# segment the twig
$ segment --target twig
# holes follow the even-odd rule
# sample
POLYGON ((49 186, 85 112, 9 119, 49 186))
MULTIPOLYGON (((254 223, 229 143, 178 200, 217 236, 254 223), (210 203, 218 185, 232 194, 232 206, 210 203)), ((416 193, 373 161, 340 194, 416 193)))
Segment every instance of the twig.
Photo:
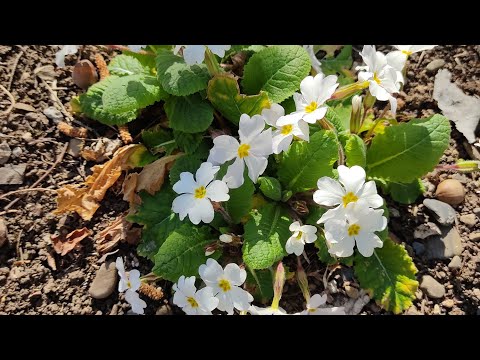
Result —
POLYGON ((14 75, 16 71, 16 69, 18 65, 19 60, 24 53, 25 49, 23 47, 19 47, 21 48, 21 50, 17 56, 17 57, 14 62, 12 71, 10 75, 9 81, 7 87, 8 90, 10 90, 12 82, 13 82, 14 75))
POLYGON ((7 90, 4 86, 0 84, 0 89, 2 89, 8 96, 11 102, 11 104, 9 108, 1 113, 1 115, 7 115, 11 112, 15 105, 15 99, 12 94, 11 94, 9 90, 7 90))
POLYGON ((13 191, 6 193, 7 194, 0 195, 0 199, 2 199, 10 196, 17 193, 27 192, 34 191, 51 191, 56 192, 56 190, 55 189, 45 188, 27 188, 25 189, 21 189, 13 191))
MULTIPOLYGON (((34 188, 44 180, 53 170, 63 159, 67 150, 68 146, 68 143, 65 143, 60 154, 58 155, 56 160, 54 164, 33 184, 29 187, 29 189, 33 189, 34 188)), ((20 200, 20 196, 19 196, 4 207, 4 210, 7 210, 12 206, 19 200, 20 200)))
POLYGON ((423 59, 425 55, 425 51, 422 51, 421 56, 420 54, 419 60, 416 65, 415 69, 419 69, 418 68, 423 60, 423 59))

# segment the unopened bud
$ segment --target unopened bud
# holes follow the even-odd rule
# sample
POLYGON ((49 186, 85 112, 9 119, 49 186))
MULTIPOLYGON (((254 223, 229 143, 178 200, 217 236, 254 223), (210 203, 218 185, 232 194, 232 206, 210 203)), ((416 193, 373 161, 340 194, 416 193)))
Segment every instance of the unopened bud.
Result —
POLYGON ((362 113, 362 97, 357 95, 355 95, 352 99, 352 110, 350 122, 350 132, 354 134, 358 133, 360 129, 361 125, 362 113))
POLYGON ((271 307, 274 309, 278 309, 280 300, 282 295, 283 289, 285 282, 285 269, 282 262, 279 262, 279 263, 276 270, 274 284, 273 289, 274 287, 274 297, 272 301, 271 307))
POLYGON ((463 172, 469 172, 478 171, 479 169, 480 162, 479 161, 469 160, 458 160, 456 164, 458 171, 463 172))
POLYGON ((218 244, 214 243, 209 245, 205 248, 205 256, 209 256, 213 254, 216 250, 217 249, 217 245, 218 244))
POLYGON ((364 99, 364 109, 365 111, 371 108, 375 102, 376 101, 376 97, 372 95, 371 94, 368 90, 364 99))
POLYGON ((310 300, 310 293, 309 289, 307 276, 301 263, 300 258, 301 257, 297 257, 297 281, 305 299, 308 304, 310 300))
POLYGON ((231 235, 227 234, 222 234, 221 236, 220 234, 219 240, 222 242, 227 243, 231 243, 233 241, 233 237, 231 235))

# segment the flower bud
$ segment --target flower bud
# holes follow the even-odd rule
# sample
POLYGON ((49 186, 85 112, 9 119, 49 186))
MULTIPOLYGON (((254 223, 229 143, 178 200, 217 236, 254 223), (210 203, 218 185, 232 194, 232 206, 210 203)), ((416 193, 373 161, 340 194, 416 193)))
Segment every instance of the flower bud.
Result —
POLYGON ((361 126, 362 104, 362 97, 357 95, 355 95, 352 99, 352 110, 350 122, 350 132, 354 134, 358 133, 359 130, 361 126))
POLYGON ((209 256, 213 254, 216 250, 217 248, 217 244, 215 243, 209 244, 211 245, 206 246, 205 251, 205 256, 209 256))
POLYGON ((282 262, 279 262, 279 263, 276 270, 275 276, 274 287, 273 285, 274 291, 274 297, 272 301, 271 307, 274 309, 278 309, 279 305, 279 302, 281 298, 285 281, 285 269, 282 262))
POLYGON ((222 234, 221 236, 220 234, 219 240, 222 242, 227 243, 231 243, 233 241, 233 237, 231 235, 227 234, 222 234))
POLYGON ((301 257, 297 257, 297 281, 305 299, 308 304, 310 300, 310 293, 309 289, 307 276, 301 263, 300 258, 301 257))
POLYGON ((458 160, 456 164, 457 168, 458 171, 463 172, 471 172, 480 170, 479 166, 480 164, 480 162, 479 161, 471 160, 458 160))

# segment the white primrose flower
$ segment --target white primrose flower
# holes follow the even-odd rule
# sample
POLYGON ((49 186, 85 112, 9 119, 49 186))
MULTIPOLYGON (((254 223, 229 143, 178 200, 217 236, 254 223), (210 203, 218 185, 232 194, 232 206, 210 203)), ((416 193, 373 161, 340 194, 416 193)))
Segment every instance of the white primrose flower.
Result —
POLYGON ((222 311, 226 311, 230 316, 235 308, 240 311, 245 311, 250 308, 250 304, 253 300, 253 296, 249 293, 241 288, 239 287, 245 282, 247 274, 245 270, 240 268, 237 264, 233 263, 227 264, 224 269, 221 266, 215 259, 207 259, 207 262, 199 267, 199 272, 200 276, 207 286, 212 288, 213 294, 219 301, 217 308, 222 311))
POLYGON ((407 60, 410 55, 414 53, 426 50, 429 50, 435 47, 437 45, 392 45, 398 50, 388 53, 386 56, 388 64, 395 68, 397 70, 401 72, 405 66, 407 60))
POLYGON ((178 54, 179 50, 184 46, 183 52, 183 56, 185 61, 187 65, 201 64, 205 57, 205 50, 207 47, 215 54, 222 58, 225 54, 225 52, 231 48, 231 45, 176 45, 174 49, 174 54, 178 54))
POLYGON ((288 315, 286 311, 284 309, 280 307, 276 308, 271 306, 263 308, 252 305, 247 311, 252 315, 288 315))
POLYGON ((148 45, 127 45, 130 50, 134 52, 138 52, 142 50, 142 48, 146 47, 148 45))
POLYGON ((55 62, 58 67, 65 67, 65 56, 70 55, 76 54, 79 48, 79 45, 59 45, 60 49, 60 50, 57 51, 55 56, 56 58, 55 62))
POLYGON ((223 181, 218 180, 214 180, 215 175, 219 170, 219 166, 214 166, 208 162, 204 162, 197 171, 194 179, 193 174, 189 172, 182 172, 180 175, 180 180, 173 185, 173 190, 180 195, 175 198, 172 204, 172 210, 179 215, 181 221, 188 215, 191 222, 196 225, 202 221, 209 224, 214 218, 214 210, 211 201, 219 202, 229 200, 228 187, 223 181))
POLYGON ((337 82, 337 76, 333 75, 326 76, 322 73, 318 73, 315 77, 309 76, 303 79, 300 85, 301 93, 294 93, 293 97, 296 105, 296 111, 290 114, 281 117, 276 124, 278 126, 282 126, 295 123, 301 119, 308 123, 314 124, 318 120, 323 119, 329 107, 323 105, 332 96, 339 84, 337 82))
POLYGON ((385 230, 387 225, 387 219, 383 215, 384 209, 374 209, 362 206, 359 204, 349 203, 344 214, 337 213, 335 217, 327 216, 327 219, 320 218, 319 222, 324 223, 325 237, 329 246, 329 253, 333 254, 339 257, 347 257, 352 255, 355 243, 361 255, 368 257, 372 256, 374 249, 383 247, 383 242, 374 232, 385 230))
POLYGON ((289 254, 295 253, 295 255, 300 256, 303 252, 305 243, 312 243, 316 241, 317 237, 316 233, 318 229, 314 226, 308 225, 300 225, 300 222, 296 221, 289 226, 289 230, 294 234, 286 241, 286 252, 289 254))
POLYGON ((264 131, 265 125, 264 118, 260 115, 255 115, 251 117, 246 114, 242 114, 239 123, 239 133, 240 144, 234 137, 226 135, 220 135, 213 139, 214 146, 210 151, 207 161, 216 165, 224 163, 233 159, 236 159, 228 168, 223 180, 232 189, 240 187, 244 182, 244 168, 246 163, 248 170, 248 175, 255 184, 258 178, 266 169, 268 162, 267 157, 273 153, 272 144, 272 131, 270 128, 264 131))
POLYGON ((311 297, 309 302, 306 304, 307 309, 299 313, 294 314, 296 315, 346 315, 344 307, 320 307, 325 305, 327 300, 327 295, 322 295, 316 294, 311 297))
POLYGON ((365 170, 361 167, 356 165, 349 168, 343 165, 337 167, 339 178, 339 182, 329 177, 321 177, 317 182, 317 186, 319 190, 315 191, 313 195, 313 199, 317 204, 328 207, 337 206, 336 208, 328 211, 322 216, 318 223, 322 220, 326 220, 332 217, 339 216, 344 213, 348 204, 360 201, 364 203, 366 207, 378 208, 383 205, 383 198, 377 194, 376 184, 373 180, 365 183, 366 175, 365 170))
POLYGON ((181 308, 188 315, 212 315, 211 311, 217 307, 219 301, 213 294, 213 289, 209 287, 205 287, 197 291, 195 285, 195 275, 187 278, 183 275, 179 278, 177 283, 173 285, 173 289, 175 292, 173 299, 173 303, 181 308))
POLYGON ((400 71, 389 65, 386 57, 383 53, 376 51, 375 46, 369 45, 365 45, 363 49, 360 53, 366 66, 359 66, 355 69, 364 71, 359 72, 358 77, 359 81, 369 81, 369 91, 375 98, 381 101, 389 101, 391 106, 391 112, 395 115, 397 106, 397 100, 391 95, 398 92, 400 88, 400 83, 404 81, 400 71))
POLYGON ((132 270, 127 274, 125 271, 123 260, 121 257, 117 257, 116 262, 116 266, 120 279, 118 287, 118 291, 122 292, 126 291, 125 296, 125 300, 131 305, 133 313, 140 314, 144 314, 144 309, 148 305, 141 299, 136 291, 140 288, 141 283, 140 278, 140 273, 137 269, 132 270))
POLYGON ((273 137, 272 141, 273 147, 273 153, 277 154, 288 149, 293 140, 294 136, 304 140, 309 141, 309 128, 307 123, 303 120, 282 126, 277 126, 277 120, 285 115, 285 110, 280 104, 272 104, 269 109, 263 109, 262 114, 266 123, 276 129, 273 133, 273 137))

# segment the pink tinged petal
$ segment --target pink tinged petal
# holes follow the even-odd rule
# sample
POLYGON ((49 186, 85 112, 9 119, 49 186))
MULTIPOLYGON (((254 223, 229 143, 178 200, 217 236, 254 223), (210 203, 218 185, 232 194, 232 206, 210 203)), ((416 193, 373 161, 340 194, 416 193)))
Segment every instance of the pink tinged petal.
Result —
POLYGON ((291 232, 295 232, 300 230, 301 228, 300 222, 298 221, 294 221, 296 222, 291 223, 289 227, 289 229, 291 232))
POLYGON ((210 151, 208 160, 209 162, 213 161, 219 164, 222 164, 236 157, 238 154, 237 152, 240 145, 236 139, 231 136, 225 135, 220 135, 213 139, 214 147, 210 151))
POLYGON ((132 311, 137 314, 144 314, 144 308, 148 305, 141 298, 140 300, 139 294, 129 289, 126 293, 125 295, 125 299, 131 306, 132 307, 132 311))
POLYGON ((296 238, 295 236, 291 236, 287 241, 286 244, 285 249, 288 254, 296 253, 294 254, 298 256, 299 256, 303 253, 304 249, 304 243, 296 238))
POLYGON ((361 255, 365 257, 369 257, 373 255, 374 248, 379 248, 383 247, 383 243, 380 238, 376 235, 372 233, 366 232, 361 232, 355 236, 356 244, 359 251, 361 255))
POLYGON ((308 123, 314 124, 318 120, 319 120, 323 119, 326 113, 328 108, 326 107, 321 107, 310 113, 308 113, 303 116, 303 120, 308 123))
POLYGON ((285 136, 278 132, 278 135, 274 135, 272 143, 273 143, 273 153, 275 154, 279 154, 284 151, 287 151, 289 147, 293 140, 293 135, 289 135, 285 136))
POLYGON ((229 50, 231 47, 231 45, 207 45, 207 46, 212 52, 213 53, 217 55, 221 58, 223 58, 225 54, 225 51, 229 50))
POLYGON ((218 202, 227 201, 229 200, 230 196, 228 193, 229 189, 226 183, 222 181, 218 180, 216 180, 212 182, 206 187, 207 193, 206 197, 210 199, 210 200, 218 202))
POLYGON ((294 124, 302 119, 302 118, 305 114, 305 113, 302 109, 301 111, 297 111, 281 117, 278 120, 276 124, 277 127, 281 127, 285 125, 294 124))
POLYGON ((130 289, 133 291, 137 291, 139 288, 141 284, 140 277, 140 273, 138 270, 134 269, 129 272, 129 280, 131 285, 130 289))
POLYGON ((244 170, 245 164, 243 159, 237 157, 234 163, 227 168, 227 171, 222 180, 222 181, 226 183, 229 188, 232 189, 238 188, 243 185, 244 181, 244 170))
POLYGON ((313 195, 313 200, 320 205, 327 206, 332 206, 337 205, 342 203, 342 199, 345 194, 345 191, 342 187, 339 182, 329 177, 321 177, 317 182, 317 186, 319 190, 315 191, 313 195))
POLYGON ((208 286, 212 286, 213 284, 217 285, 218 280, 223 276, 223 269, 219 263, 216 260, 209 258, 206 263, 199 267, 199 274, 202 279, 208 286))
POLYGON ((203 311, 208 312, 209 312, 213 310, 217 307, 219 302, 218 298, 214 297, 213 293, 213 289, 210 287, 204 287, 197 292, 195 296, 196 301, 198 302, 199 306, 203 311))
POLYGON ((292 133, 297 137, 308 142, 309 140, 309 125, 304 121, 303 120, 299 120, 296 124, 294 124, 292 133))
POLYGON ((319 294, 316 294, 312 296, 309 303, 309 307, 312 308, 317 308, 325 304, 327 300, 327 295, 323 295, 323 296, 319 294))
POLYGON ((250 154, 257 156, 267 156, 273 153, 272 144, 272 129, 270 128, 260 134, 256 136, 251 138, 251 142, 248 144, 251 146, 250 150, 250 154))
POLYGON ((175 198, 172 203, 172 211, 179 214, 180 218, 180 220, 183 220, 187 215, 191 207, 192 208, 195 204, 195 197, 191 194, 184 194, 175 198))
POLYGON ((262 157, 257 157, 253 155, 248 155, 250 156, 245 157, 245 162, 248 169, 248 174, 251 180, 255 183, 257 182, 258 178, 265 170, 268 164, 268 162, 266 158, 262 157))
POLYGON ((212 205, 210 201, 206 198, 200 199, 195 199, 194 205, 189 209, 188 214, 190 220, 193 224, 198 225, 202 221, 205 223, 209 223, 213 220, 214 216, 214 210, 212 205))
POLYGON ((378 196, 376 185, 374 181, 373 180, 365 183, 362 189, 358 192, 357 196, 363 200, 367 201, 369 207, 376 208, 383 206, 383 199, 379 194, 378 196))
POLYGON ((200 186, 207 186, 214 178, 217 172, 219 171, 220 167, 218 166, 214 166, 210 163, 209 162, 205 162, 203 163, 202 163, 197 171, 195 176, 197 185, 200 186))
POLYGON ((387 63, 394 68, 399 71, 402 71, 406 63, 407 57, 408 56, 401 51, 392 51, 386 55, 387 63))
POLYGON ((300 84, 300 88, 302 95, 308 104, 309 103, 317 100, 318 88, 317 90, 315 79, 316 79, 321 82, 322 78, 323 80, 323 75, 324 74, 320 73, 315 76, 315 78, 311 76, 308 76, 303 79, 300 84))
POLYGON ((240 267, 236 264, 234 263, 230 263, 225 266, 224 271, 225 278, 230 281, 232 285, 239 286, 242 284, 245 279, 242 280, 240 267))
POLYGON ((267 108, 263 109, 261 114, 263 117, 266 123, 271 126, 276 127, 276 123, 279 118, 285 115, 285 111, 283 107, 278 104, 274 103, 267 109, 267 108))
POLYGON ((351 193, 357 194, 362 188, 365 182, 366 175, 365 170, 361 167, 356 165, 349 168, 343 165, 341 165, 337 168, 339 176, 339 181, 344 185, 346 193, 353 192, 351 193))
POLYGON ((183 51, 183 54, 185 62, 189 65, 200 64, 203 62, 205 55, 205 46, 203 45, 186 45, 186 46, 183 51))
POLYGON ((260 134, 264 130, 265 126, 265 121, 261 115, 255 115, 251 117, 246 114, 242 114, 240 118, 239 125, 239 129, 238 133, 240 138, 240 143, 249 143, 252 139, 260 134))
POLYGON ((198 186, 194 179, 193 174, 189 172, 182 172, 180 175, 180 180, 176 182, 173 186, 173 190, 179 194, 187 193, 191 194, 195 192, 194 191, 198 186))
POLYGON ((253 301, 253 297, 246 291, 236 286, 235 286, 229 291, 232 301, 233 301, 233 305, 237 310, 244 311, 248 310, 250 306, 250 302, 253 301))

